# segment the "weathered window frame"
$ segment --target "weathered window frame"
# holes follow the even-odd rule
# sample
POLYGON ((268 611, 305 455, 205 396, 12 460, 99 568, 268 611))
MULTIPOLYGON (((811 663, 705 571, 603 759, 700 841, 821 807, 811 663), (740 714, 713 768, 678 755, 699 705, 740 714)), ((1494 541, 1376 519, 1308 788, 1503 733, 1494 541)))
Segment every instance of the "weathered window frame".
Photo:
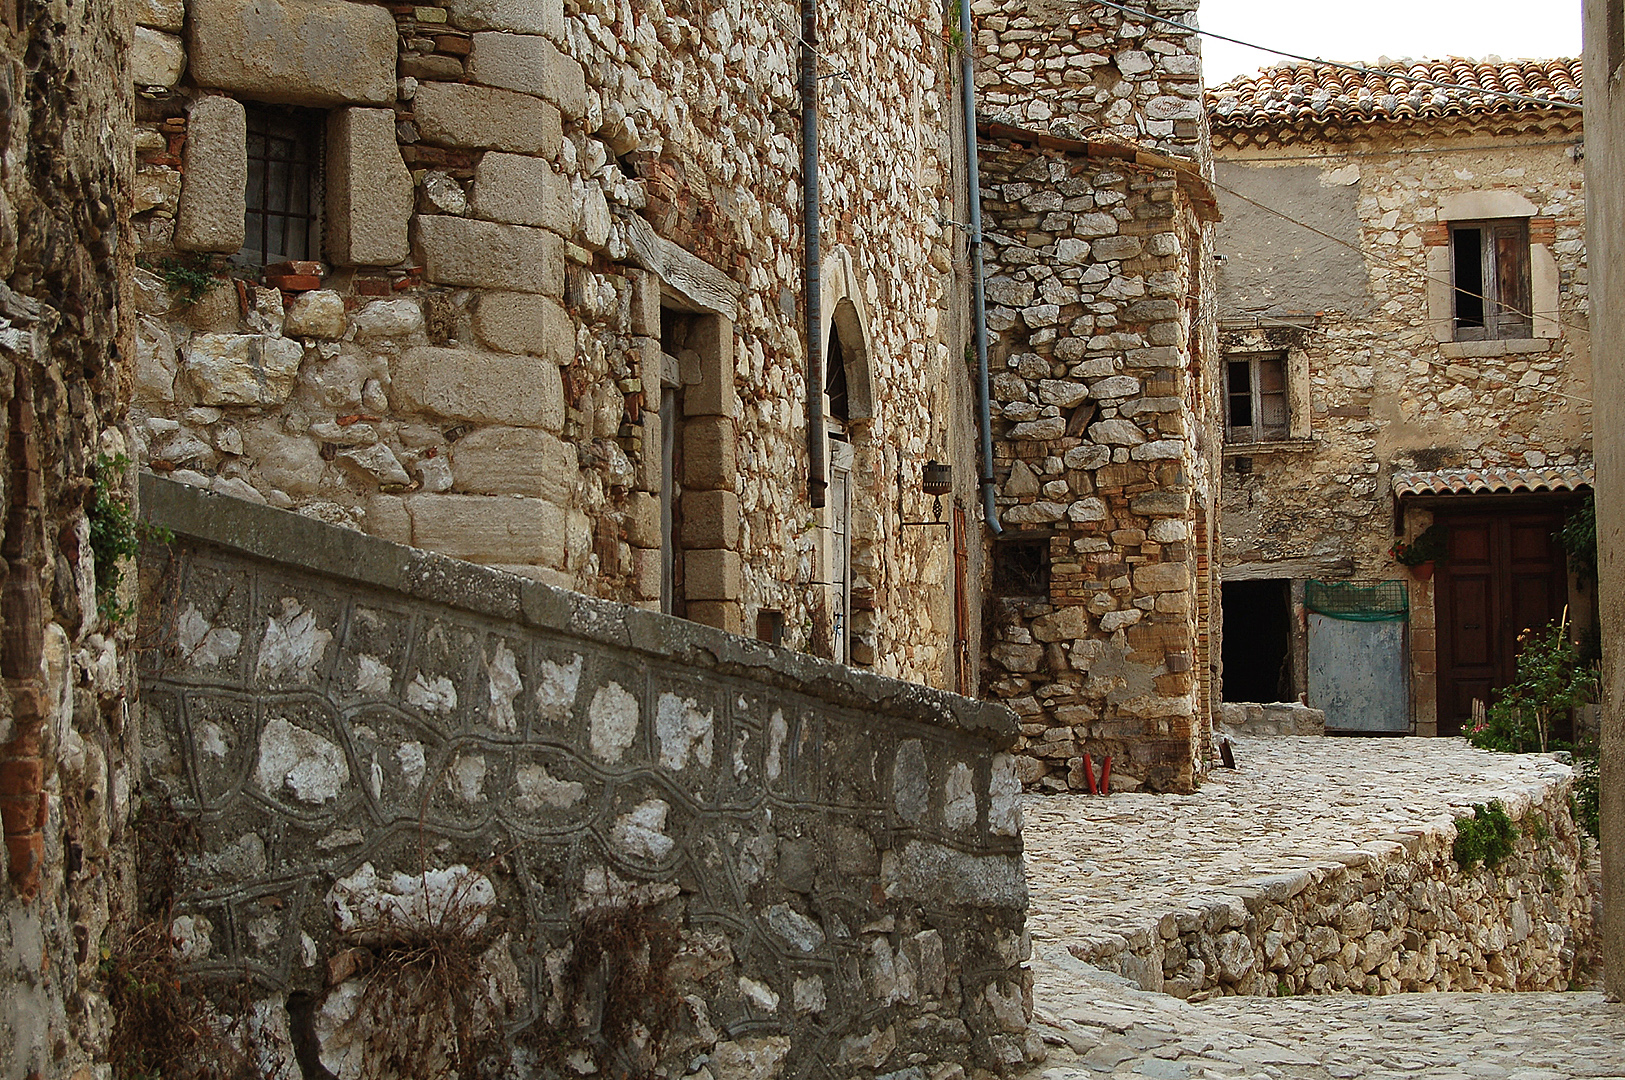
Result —
POLYGON ((1511 340, 1534 338, 1528 218, 1504 218, 1449 223, 1451 270, 1453 339, 1457 341, 1511 340))
POLYGON ((1555 221, 1539 215, 1539 207, 1515 190, 1497 188, 1454 192, 1441 196, 1435 211, 1435 222, 1421 230, 1425 253, 1427 324, 1443 358, 1454 359, 1543 351, 1563 335, 1560 308, 1560 275, 1554 251, 1555 221), (1460 341, 1456 336, 1454 268, 1450 225, 1520 219, 1528 229, 1529 294, 1532 335, 1526 338, 1490 338, 1460 341))
POLYGON ((1233 444, 1247 444, 1283 441, 1292 436, 1292 405, 1289 387, 1291 373, 1286 351, 1226 354, 1224 371, 1225 387, 1226 442, 1233 444), (1233 382, 1238 369, 1245 369, 1248 381, 1246 388, 1238 392, 1233 382), (1235 413, 1240 400, 1247 401, 1246 423, 1238 423, 1235 413), (1272 398, 1278 402, 1278 418, 1271 419, 1272 398), (1269 382, 1275 382, 1274 388, 1266 387, 1269 382))

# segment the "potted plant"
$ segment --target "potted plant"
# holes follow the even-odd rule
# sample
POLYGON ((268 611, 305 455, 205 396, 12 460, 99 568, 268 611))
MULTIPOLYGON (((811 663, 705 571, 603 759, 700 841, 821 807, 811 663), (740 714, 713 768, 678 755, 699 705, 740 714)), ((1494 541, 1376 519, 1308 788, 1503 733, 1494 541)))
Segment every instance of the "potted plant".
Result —
POLYGON ((1425 581, 1431 578, 1435 563, 1445 561, 1448 556, 1448 527, 1437 523, 1430 526, 1410 542, 1396 542, 1390 549, 1390 555, 1403 565, 1410 568, 1413 575, 1419 580, 1425 581))

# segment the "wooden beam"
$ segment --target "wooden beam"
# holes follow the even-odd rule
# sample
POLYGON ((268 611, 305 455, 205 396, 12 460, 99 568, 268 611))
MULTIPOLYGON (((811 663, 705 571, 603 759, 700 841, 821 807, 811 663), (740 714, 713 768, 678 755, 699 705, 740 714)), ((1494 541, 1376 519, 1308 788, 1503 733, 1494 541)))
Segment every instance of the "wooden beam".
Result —
POLYGON ((1305 579, 1334 580, 1351 578, 1356 570, 1354 559, 1345 557, 1337 559, 1315 558, 1304 558, 1246 564, 1221 568, 1220 577, 1222 582, 1277 579, 1305 579))
POLYGON ((619 218, 627 227, 627 236, 639 264, 657 275, 666 286, 686 301, 703 310, 721 314, 732 322, 737 322, 741 286, 721 271, 657 234, 646 219, 635 213, 621 213, 619 218))

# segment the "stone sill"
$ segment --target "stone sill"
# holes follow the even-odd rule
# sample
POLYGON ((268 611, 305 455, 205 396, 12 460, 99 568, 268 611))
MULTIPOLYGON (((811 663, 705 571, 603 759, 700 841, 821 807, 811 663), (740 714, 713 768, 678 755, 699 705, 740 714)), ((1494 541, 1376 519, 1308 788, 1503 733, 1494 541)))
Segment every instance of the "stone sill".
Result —
POLYGON ((1297 453, 1312 452, 1318 448, 1318 440, 1313 438, 1296 438, 1298 439, 1278 440, 1248 443, 1224 444, 1222 452, 1224 457, 1251 456, 1273 453, 1297 453))
POLYGON ((1560 344, 1560 338, 1529 338, 1525 339, 1499 339, 1476 341, 1462 341, 1440 342, 1441 355, 1446 359, 1480 358, 1517 354, 1541 353, 1549 351, 1560 344))

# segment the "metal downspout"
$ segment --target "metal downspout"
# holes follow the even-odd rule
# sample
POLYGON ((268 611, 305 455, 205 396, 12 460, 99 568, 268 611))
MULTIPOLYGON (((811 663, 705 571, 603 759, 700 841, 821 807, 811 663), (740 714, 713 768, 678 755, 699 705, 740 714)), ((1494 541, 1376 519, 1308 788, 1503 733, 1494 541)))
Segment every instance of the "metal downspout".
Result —
POLYGON ((962 110, 965 129, 970 230, 969 243, 971 260, 975 347, 977 362, 977 390, 980 445, 979 477, 985 524, 996 537, 1003 532, 995 502, 985 292, 985 274, 982 249, 983 241, 973 57, 974 41, 970 0, 960 0, 962 110))
POLYGON ((823 399, 825 378, 821 328, 821 281, 817 111, 816 32, 815 0, 801 0, 801 70, 803 206, 805 305, 807 451, 808 461, 807 492, 812 509, 826 505, 827 472, 823 399))

